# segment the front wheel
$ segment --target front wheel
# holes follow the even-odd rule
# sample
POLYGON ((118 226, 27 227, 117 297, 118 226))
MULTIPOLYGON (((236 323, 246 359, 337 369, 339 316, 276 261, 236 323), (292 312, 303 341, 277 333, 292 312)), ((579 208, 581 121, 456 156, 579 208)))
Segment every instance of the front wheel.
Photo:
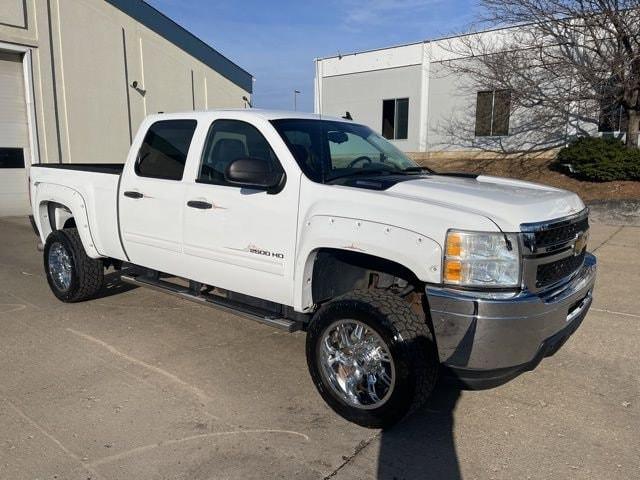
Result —
POLYGON ((324 305, 317 313, 309 326, 306 345, 307 362, 311 376, 320 394, 331 408, 346 419, 362 426, 373 428, 384 428, 392 425, 424 403, 435 385, 439 366, 434 343, 426 322, 412 311, 409 304, 403 299, 387 292, 369 291, 355 291, 338 298, 324 305))

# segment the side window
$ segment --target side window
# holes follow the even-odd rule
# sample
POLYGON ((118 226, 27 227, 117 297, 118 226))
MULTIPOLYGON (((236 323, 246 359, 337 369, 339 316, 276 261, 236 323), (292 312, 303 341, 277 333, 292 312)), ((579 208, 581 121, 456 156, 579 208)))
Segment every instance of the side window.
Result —
POLYGON ((307 176, 315 181, 320 182, 322 178, 322 131, 319 123, 315 122, 311 122, 310 124, 300 125, 295 121, 285 121, 279 131, 300 167, 304 171, 307 176))
POLYGON ((236 159, 249 157, 263 160, 269 164, 272 172, 281 172, 282 168, 276 156, 268 142, 256 128, 248 123, 236 120, 215 120, 209 130, 205 145, 197 182, 224 185, 230 185, 225 181, 224 173, 228 165, 236 159))
POLYGON ((189 148, 197 124, 196 120, 166 120, 154 123, 148 130, 140 149, 135 167, 135 171, 138 176, 175 180, 181 181, 189 148))

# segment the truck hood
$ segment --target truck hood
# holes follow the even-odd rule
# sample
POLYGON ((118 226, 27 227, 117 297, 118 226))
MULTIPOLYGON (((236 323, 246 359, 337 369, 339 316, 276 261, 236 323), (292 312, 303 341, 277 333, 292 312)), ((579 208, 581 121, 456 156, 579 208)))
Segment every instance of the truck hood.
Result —
POLYGON ((414 180, 400 182, 387 190, 387 194, 419 201, 434 205, 441 205, 485 216, 498 225, 501 230, 511 232, 520 231, 520 224, 550 220, 577 213, 586 207, 576 194, 563 190, 529 182, 491 176, 463 177, 440 175, 430 175, 414 180))

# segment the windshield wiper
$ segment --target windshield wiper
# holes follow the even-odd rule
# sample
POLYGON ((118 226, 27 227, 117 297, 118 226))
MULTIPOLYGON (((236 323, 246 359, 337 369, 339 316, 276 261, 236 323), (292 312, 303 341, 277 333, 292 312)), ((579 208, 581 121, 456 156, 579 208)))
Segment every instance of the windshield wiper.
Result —
POLYGON ((406 173, 417 172, 422 172, 435 173, 433 170, 427 167, 421 166, 416 166, 412 167, 409 167, 402 170, 402 172, 408 172, 406 173))
POLYGON ((337 179, 349 177, 353 176, 366 175, 371 175, 392 174, 399 173, 402 171, 396 171, 388 169, 360 169, 351 172, 337 175, 326 179, 327 182, 333 181, 337 179))

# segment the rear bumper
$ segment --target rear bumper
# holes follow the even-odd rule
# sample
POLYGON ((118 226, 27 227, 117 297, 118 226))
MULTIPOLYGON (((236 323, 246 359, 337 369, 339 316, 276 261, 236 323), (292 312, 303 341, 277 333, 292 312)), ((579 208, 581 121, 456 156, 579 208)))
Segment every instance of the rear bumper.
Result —
POLYGON ((489 296, 478 293, 428 286, 426 290, 440 359, 447 373, 464 386, 470 388, 490 388, 506 382, 523 372, 534 369, 543 358, 556 352, 575 331, 585 317, 592 302, 592 294, 596 273, 596 258, 588 253, 581 270, 569 281, 560 287, 541 293, 522 292, 508 296, 489 296))

